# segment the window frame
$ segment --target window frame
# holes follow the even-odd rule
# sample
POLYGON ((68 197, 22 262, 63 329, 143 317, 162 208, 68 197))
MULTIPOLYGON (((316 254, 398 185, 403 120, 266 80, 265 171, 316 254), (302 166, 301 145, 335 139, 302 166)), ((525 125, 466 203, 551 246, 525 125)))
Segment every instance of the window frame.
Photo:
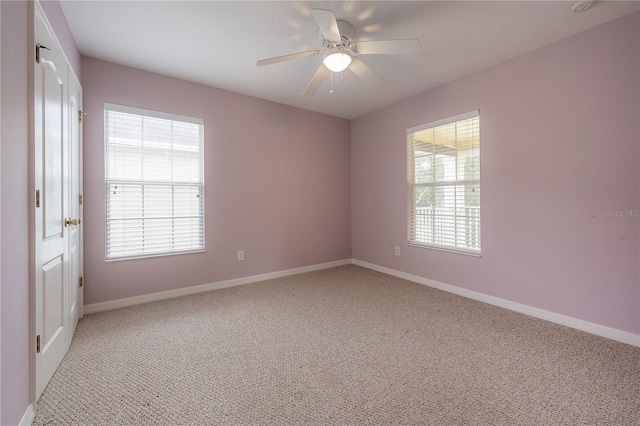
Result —
MULTIPOLYGON (((103 122, 104 128, 104 176, 105 224, 105 241, 104 245, 105 261, 110 262, 168 256, 206 252, 205 188, 204 159, 205 158, 204 145, 204 119, 159 111, 104 102, 103 122), (184 187, 188 186, 199 187, 200 232, 201 246, 185 249, 178 249, 146 252, 140 252, 122 255, 114 255, 109 253, 109 233, 110 229, 109 222, 109 199, 108 188, 114 181, 121 182, 125 185, 156 186, 172 186, 171 205, 175 203, 175 186, 184 187), (107 175, 109 171, 109 132, 107 114, 111 112, 130 114, 149 118, 167 120, 198 125, 200 129, 199 156, 200 180, 196 182, 184 182, 168 180, 149 180, 139 179, 135 180, 127 179, 110 179, 107 175)), ((176 218, 174 214, 171 218, 176 218)))
MULTIPOLYGON (((436 250, 479 257, 481 256, 481 206, 478 206, 477 234, 478 244, 478 248, 473 248, 455 245, 429 243, 415 239, 415 213, 414 196, 416 187, 452 187, 470 185, 477 185, 479 190, 481 185, 481 178, 480 174, 481 164, 481 157, 480 128, 478 128, 478 142, 477 147, 478 155, 478 179, 474 180, 458 179, 438 182, 422 183, 415 184, 416 177, 415 174, 415 153, 414 146, 411 135, 417 132, 427 130, 446 125, 478 117, 478 126, 480 126, 480 110, 474 110, 469 112, 434 121, 424 124, 406 129, 406 137, 407 181, 407 241, 409 246, 436 250)), ((467 217, 466 216, 455 214, 454 219, 467 217)))

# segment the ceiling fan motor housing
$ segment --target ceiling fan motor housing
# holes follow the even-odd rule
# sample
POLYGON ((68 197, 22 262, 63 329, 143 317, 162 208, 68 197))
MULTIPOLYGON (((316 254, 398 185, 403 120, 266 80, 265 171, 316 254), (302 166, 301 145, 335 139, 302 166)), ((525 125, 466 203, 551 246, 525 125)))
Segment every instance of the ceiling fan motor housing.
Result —
POLYGON ((329 50, 338 49, 350 49, 354 33, 354 29, 352 25, 345 21, 341 20, 337 20, 337 24, 339 32, 341 37, 341 41, 334 41, 326 40, 323 36, 321 31, 318 32, 320 38, 323 42, 323 46, 329 50))

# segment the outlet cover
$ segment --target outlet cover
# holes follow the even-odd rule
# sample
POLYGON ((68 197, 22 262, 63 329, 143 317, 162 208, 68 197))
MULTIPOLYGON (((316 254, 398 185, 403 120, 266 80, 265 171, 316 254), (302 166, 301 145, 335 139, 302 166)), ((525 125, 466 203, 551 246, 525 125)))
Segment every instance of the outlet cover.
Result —
POLYGON ((240 261, 244 261, 245 259, 245 254, 244 250, 239 250, 237 253, 237 260, 240 261))
POLYGON ((395 246, 395 254, 396 256, 400 256, 400 248, 399 246, 395 246))

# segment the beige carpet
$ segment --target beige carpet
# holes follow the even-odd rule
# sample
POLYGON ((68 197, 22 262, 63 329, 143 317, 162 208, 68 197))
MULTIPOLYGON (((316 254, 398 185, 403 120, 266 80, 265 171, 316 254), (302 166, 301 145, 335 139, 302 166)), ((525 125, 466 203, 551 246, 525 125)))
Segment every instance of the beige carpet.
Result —
POLYGON ((80 322, 72 346, 38 403, 35 425, 126 425, 291 424, 561 425, 565 424, 640 425, 640 349, 511 312, 351 265, 342 267, 86 316, 80 322))

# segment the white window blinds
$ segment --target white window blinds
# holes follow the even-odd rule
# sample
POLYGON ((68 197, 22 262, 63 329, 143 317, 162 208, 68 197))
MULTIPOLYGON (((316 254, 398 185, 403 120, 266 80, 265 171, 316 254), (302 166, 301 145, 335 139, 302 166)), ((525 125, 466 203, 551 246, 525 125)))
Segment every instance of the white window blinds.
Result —
POLYGON ((203 120, 112 104, 105 104, 106 246, 106 258, 110 260, 181 253, 204 250, 203 120))
POLYGON ((408 231, 410 244, 475 254, 480 254, 480 120, 478 111, 465 114, 412 128, 407 130, 408 182, 408 231))

